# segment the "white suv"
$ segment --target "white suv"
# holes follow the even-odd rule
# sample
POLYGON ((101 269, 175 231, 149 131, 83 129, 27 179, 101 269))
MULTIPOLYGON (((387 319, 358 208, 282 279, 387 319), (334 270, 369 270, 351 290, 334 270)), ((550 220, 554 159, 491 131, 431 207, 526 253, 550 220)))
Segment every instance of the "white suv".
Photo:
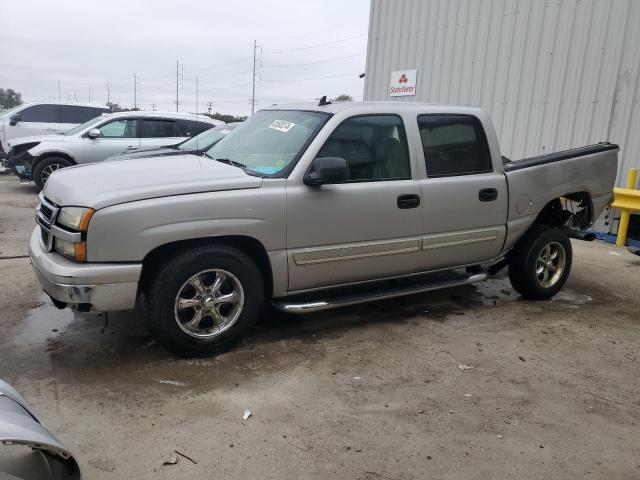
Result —
POLYGON ((74 165, 104 161, 107 158, 120 153, 135 151, 142 148, 158 147, 177 143, 213 127, 224 124, 224 122, 193 114, 130 111, 105 115, 93 119, 70 130, 61 135, 35 136, 22 138, 10 141, 7 162, 9 168, 22 179, 34 181, 41 190, 49 175, 58 169, 74 165))
POLYGON ((104 113, 110 113, 110 109, 105 106, 86 104, 46 103, 27 103, 5 112, 0 113, 0 143, 4 152, 9 152, 8 141, 15 138, 37 135, 52 134, 66 131, 104 113))

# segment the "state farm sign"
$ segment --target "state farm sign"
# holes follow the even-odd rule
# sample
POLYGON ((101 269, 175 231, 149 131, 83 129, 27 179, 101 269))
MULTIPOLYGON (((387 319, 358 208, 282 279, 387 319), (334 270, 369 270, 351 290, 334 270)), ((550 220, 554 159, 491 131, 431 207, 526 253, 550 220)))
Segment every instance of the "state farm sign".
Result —
POLYGON ((416 85, 417 69, 411 69, 409 70, 393 71, 391 74, 389 90, 389 96, 393 97, 402 96, 411 96, 416 94, 416 85))

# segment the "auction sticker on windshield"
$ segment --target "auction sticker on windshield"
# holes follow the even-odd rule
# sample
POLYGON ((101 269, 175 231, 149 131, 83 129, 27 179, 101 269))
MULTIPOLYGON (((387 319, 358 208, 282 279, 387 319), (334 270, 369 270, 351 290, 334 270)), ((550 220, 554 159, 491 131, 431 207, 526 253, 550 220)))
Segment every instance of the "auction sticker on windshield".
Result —
POLYGON ((295 126, 295 124, 287 121, 281 120, 274 120, 269 126, 269 128, 275 129, 285 133, 295 126))

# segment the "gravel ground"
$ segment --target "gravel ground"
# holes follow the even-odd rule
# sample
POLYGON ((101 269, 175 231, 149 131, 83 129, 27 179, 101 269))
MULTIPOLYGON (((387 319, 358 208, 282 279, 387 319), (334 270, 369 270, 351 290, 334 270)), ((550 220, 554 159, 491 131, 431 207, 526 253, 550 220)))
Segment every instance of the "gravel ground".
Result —
MULTIPOLYGON (((6 258, 25 255, 37 197, 32 184, 20 184, 14 176, 2 176, 0 182, 0 376, 14 385, 62 442, 76 454, 86 479, 322 478, 351 479, 572 478, 640 479, 640 258, 609 244, 574 242, 574 268, 566 288, 551 302, 520 301, 503 274, 482 284, 305 316, 275 316, 263 319, 244 343, 222 356, 197 360, 179 360, 158 347, 134 313, 80 314, 54 308, 39 289, 27 258, 6 258), (177 449, 198 463, 179 456, 176 465, 162 465, 177 449), (248 420, 242 418, 246 408, 253 412, 248 420)), ((29 454, 19 447, 1 446, 0 467, 10 471, 29 454)))

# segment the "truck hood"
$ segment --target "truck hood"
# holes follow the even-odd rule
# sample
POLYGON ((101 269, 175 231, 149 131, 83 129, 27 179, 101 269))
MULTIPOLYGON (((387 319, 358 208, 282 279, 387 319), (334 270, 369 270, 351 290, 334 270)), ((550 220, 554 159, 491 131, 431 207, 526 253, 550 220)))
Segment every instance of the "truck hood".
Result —
POLYGON ((45 183, 44 194, 50 201, 62 206, 80 206, 98 209, 117 204, 159 197, 204 192, 256 188, 262 186, 262 178, 246 174, 242 169, 207 158, 193 155, 177 155, 179 156, 158 157, 106 162, 70 167, 54 172, 45 183))

